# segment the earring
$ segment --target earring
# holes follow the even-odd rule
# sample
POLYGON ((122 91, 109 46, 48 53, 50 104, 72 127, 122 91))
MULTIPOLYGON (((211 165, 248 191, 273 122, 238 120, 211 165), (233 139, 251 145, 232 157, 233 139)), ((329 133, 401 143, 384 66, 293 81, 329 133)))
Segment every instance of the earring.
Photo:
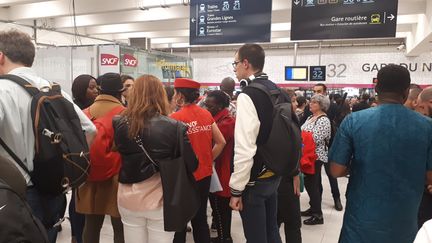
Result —
POLYGON ((184 104, 185 103, 183 99, 181 98, 180 98, 175 101, 177 102, 175 102, 178 107, 182 107, 184 104), (179 105, 179 101, 180 99, 181 103, 179 105))

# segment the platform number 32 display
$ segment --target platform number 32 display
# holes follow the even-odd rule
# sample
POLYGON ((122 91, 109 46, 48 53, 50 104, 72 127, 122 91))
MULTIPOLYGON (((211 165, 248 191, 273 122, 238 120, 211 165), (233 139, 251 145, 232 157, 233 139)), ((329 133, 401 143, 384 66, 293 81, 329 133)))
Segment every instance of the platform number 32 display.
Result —
POLYGON ((345 64, 328 64, 327 67, 327 77, 332 78, 344 78, 347 76, 344 74, 347 69, 347 65, 345 64))

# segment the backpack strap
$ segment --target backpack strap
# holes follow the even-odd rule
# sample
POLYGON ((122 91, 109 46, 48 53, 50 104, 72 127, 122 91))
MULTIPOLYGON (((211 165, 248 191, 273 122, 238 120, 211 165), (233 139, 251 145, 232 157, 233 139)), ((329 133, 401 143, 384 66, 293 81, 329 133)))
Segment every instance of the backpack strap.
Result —
POLYGON ((57 83, 54 82, 51 86, 51 90, 56 93, 60 93, 61 95, 61 86, 57 83))
POLYGON ((0 136, 0 143, 3 147, 15 161, 27 174, 31 175, 27 167, 18 157, 9 147, 3 140, 0 136))
POLYGON ((6 79, 12 81, 17 84, 24 88, 32 97, 38 94, 40 91, 39 89, 31 84, 26 80, 16 75, 8 74, 4 75, 0 75, 0 79, 6 79))
POLYGON ((269 90, 265 85, 256 82, 252 82, 248 87, 256 88, 256 89, 260 90, 266 94, 270 99, 273 105, 275 104, 277 99, 281 93, 280 89, 269 90))

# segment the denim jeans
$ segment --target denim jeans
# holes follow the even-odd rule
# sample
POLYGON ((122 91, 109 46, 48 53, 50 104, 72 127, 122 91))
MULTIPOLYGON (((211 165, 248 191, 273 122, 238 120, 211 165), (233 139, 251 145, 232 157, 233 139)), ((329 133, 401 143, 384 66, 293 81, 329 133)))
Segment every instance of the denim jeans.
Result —
POLYGON ((242 196, 243 209, 240 213, 242 219, 244 232, 247 242, 248 243, 282 243, 277 222, 277 199, 278 201, 277 192, 281 177, 276 177, 262 180, 257 180, 254 186, 247 187, 242 196))
POLYGON ((295 195, 294 192, 293 177, 283 177, 280 184, 278 192, 278 222, 279 228, 282 223, 284 223, 285 239, 286 243, 302 243, 301 232, 301 227, 300 200, 299 196, 295 195))
POLYGON ((31 187, 27 189, 26 196, 27 201, 33 211, 33 213, 42 223, 47 231, 50 243, 55 243, 56 241, 58 231, 58 227, 53 227, 60 219, 62 216, 61 214, 64 207, 64 195, 62 194, 55 196, 50 195, 42 194, 34 188, 31 187))
POLYGON ((85 222, 85 215, 76 212, 75 201, 75 190, 73 190, 72 195, 69 206, 69 215, 71 227, 71 233, 72 237, 75 237, 77 243, 81 243, 83 242, 82 238, 85 222))

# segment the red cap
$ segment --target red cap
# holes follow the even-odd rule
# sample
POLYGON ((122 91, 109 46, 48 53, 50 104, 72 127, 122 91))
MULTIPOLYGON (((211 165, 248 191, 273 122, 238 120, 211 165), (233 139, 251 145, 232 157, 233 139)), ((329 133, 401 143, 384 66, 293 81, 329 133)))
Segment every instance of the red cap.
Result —
POLYGON ((191 79, 185 78, 176 78, 174 82, 174 88, 186 88, 199 89, 201 84, 191 79))

